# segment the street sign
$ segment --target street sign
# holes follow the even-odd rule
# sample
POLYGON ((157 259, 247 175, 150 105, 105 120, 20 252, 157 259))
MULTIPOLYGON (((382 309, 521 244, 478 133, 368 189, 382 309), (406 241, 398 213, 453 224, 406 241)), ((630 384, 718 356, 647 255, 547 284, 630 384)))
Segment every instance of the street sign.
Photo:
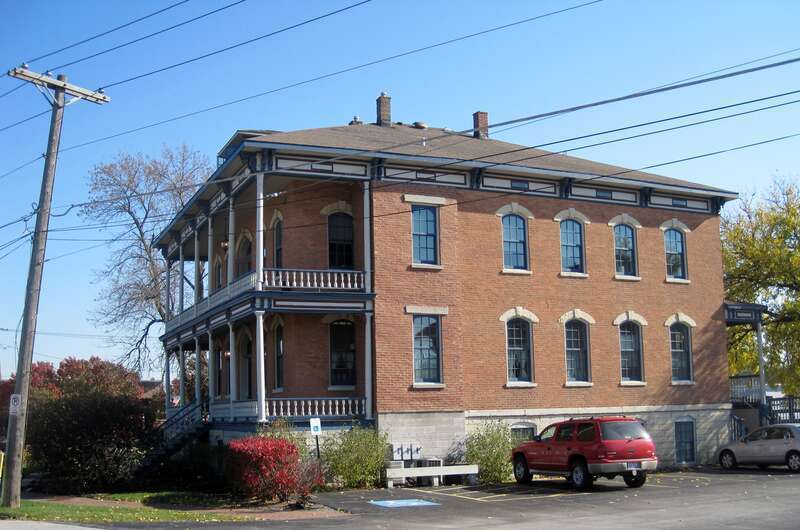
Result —
POLYGON ((9 415, 16 416, 19 414, 20 406, 21 402, 21 398, 20 394, 11 394, 10 398, 9 411, 9 415))
POLYGON ((322 433, 321 422, 320 418, 310 418, 310 424, 311 434, 315 436, 320 436, 322 433))

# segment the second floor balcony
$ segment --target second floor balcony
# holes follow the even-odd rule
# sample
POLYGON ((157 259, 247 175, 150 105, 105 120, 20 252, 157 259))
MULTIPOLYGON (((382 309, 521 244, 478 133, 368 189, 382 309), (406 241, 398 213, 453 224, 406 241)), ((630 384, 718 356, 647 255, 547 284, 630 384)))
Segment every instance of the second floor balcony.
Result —
POLYGON ((217 307, 221 306, 247 292, 264 291, 318 293, 366 293, 366 272, 358 270, 266 268, 260 276, 255 270, 248 272, 228 284, 212 290, 208 296, 203 297, 191 306, 179 311, 181 300, 166 324, 166 331, 170 331, 196 318, 217 307))

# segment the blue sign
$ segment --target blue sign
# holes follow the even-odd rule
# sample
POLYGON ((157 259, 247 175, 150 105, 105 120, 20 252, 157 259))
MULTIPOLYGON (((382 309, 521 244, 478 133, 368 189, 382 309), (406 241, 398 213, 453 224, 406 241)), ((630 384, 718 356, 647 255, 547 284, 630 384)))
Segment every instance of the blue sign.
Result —
POLYGON ((437 506, 440 504, 422 499, 398 499, 396 500, 370 500, 369 502, 374 505, 380 506, 386 508, 422 507, 429 506, 437 506))

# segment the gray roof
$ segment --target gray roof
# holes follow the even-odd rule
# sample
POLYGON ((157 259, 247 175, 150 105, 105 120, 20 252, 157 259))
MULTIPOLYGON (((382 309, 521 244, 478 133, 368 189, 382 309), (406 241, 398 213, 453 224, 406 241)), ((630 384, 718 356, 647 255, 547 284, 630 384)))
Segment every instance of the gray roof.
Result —
POLYGON ((588 176, 613 176, 617 179, 626 179, 670 186, 677 186, 709 192, 734 193, 729 191, 697 183, 611 165, 492 139, 480 139, 439 128, 417 128, 408 124, 394 124, 390 126, 381 126, 374 124, 359 123, 350 125, 271 133, 249 137, 250 141, 345 149, 377 151, 405 155, 424 156, 464 160, 478 159, 483 162, 512 164, 526 167, 586 174, 588 176), (498 155, 494 154, 520 149, 524 151, 498 155), (400 147, 392 146, 405 143, 411 144, 400 147))

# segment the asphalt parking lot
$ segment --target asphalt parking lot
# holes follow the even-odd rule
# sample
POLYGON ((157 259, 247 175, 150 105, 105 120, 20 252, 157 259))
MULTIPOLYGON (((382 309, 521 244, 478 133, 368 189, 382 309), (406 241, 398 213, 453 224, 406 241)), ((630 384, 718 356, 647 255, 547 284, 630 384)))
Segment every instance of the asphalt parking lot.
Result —
POLYGON ((635 526, 645 528, 799 528, 800 474, 792 474, 779 467, 768 470, 740 470, 729 472, 713 469, 651 474, 646 485, 639 489, 628 489, 620 478, 611 481, 600 478, 590 492, 579 492, 569 488, 564 479, 539 479, 529 486, 511 484, 487 487, 479 486, 405 487, 388 490, 370 490, 323 493, 316 497, 317 502, 351 514, 350 516, 299 521, 198 525, 211 528, 262 528, 266 526, 293 528, 378 528, 404 529, 439 528, 443 529, 488 528, 529 528, 534 525, 546 528, 615 528, 635 526), (417 501, 423 501, 421 506, 405 506, 417 501), (382 506, 376 502, 389 501, 388 506, 382 506))

